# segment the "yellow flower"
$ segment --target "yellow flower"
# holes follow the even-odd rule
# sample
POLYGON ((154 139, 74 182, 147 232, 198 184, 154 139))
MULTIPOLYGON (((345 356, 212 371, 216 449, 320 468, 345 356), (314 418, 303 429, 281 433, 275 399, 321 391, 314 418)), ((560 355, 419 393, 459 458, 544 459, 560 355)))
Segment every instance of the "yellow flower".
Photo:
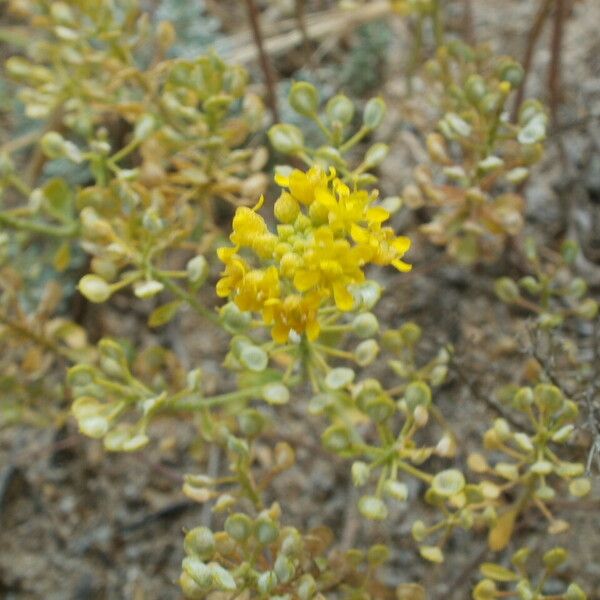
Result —
POLYGON ((394 232, 391 228, 387 227, 382 228, 376 225, 370 229, 366 229, 358 226, 354 226, 351 232, 352 238, 357 244, 363 248, 363 252, 368 256, 368 262, 379 265, 391 265, 401 272, 407 272, 411 270, 413 266, 401 260, 412 244, 409 238, 404 236, 396 237, 394 232))
POLYGON ((235 213, 232 226, 234 230, 230 236, 231 241, 238 247, 247 247, 251 249, 261 258, 267 258, 271 256, 274 247, 277 242, 277 237, 269 231, 266 223, 262 217, 255 212, 262 206, 264 199, 262 196, 257 205, 252 209, 245 207, 239 207, 235 213))
POLYGON ((334 179, 332 192, 326 187, 317 187, 315 196, 316 202, 326 208, 328 212, 328 221, 335 233, 349 234, 354 225, 361 223, 378 225, 387 220, 390 216, 388 211, 381 207, 370 207, 371 203, 376 196, 363 190, 350 192, 349 188, 338 179, 334 179))
POLYGON ((221 279, 217 282, 216 290, 218 297, 228 297, 237 289, 248 269, 248 267, 244 260, 239 257, 236 253, 236 248, 221 247, 217 250, 217 254, 220 260, 226 264, 221 279))
POLYGON ((239 208, 234 216, 231 240, 233 247, 218 249, 218 256, 226 266, 217 285, 217 295, 231 298, 241 310, 261 314, 264 324, 270 326, 273 339, 279 343, 287 342, 292 331, 313 340, 319 336, 319 311, 322 306, 334 303, 339 311, 353 310, 355 300, 349 290, 351 285, 365 281, 364 269, 367 264, 392 265, 401 271, 408 271, 412 267, 401 259, 411 246, 408 237, 396 236, 392 228, 381 225, 391 217, 383 207, 373 206, 378 193, 352 190, 336 177, 333 168, 327 175, 320 167, 312 167, 305 173, 294 169, 288 176, 276 175, 276 183, 285 188, 274 206, 274 214, 278 222, 275 234, 269 231, 266 222, 257 212, 263 202, 263 197, 254 208, 239 208), (256 264, 248 262, 238 254, 245 247, 253 252, 256 264))
POLYGON ((236 289, 236 293, 233 300, 242 311, 261 311, 268 301, 279 297, 280 289, 279 275, 276 267, 272 266, 264 270, 258 269, 249 271, 244 275, 236 289))
POLYGON ((302 296, 297 294, 287 295, 283 300, 277 299, 268 301, 269 320, 265 319, 268 324, 272 324, 271 334, 274 341, 278 343, 284 343, 288 341, 290 332, 293 331, 299 335, 306 334, 309 340, 314 340, 319 336, 320 328, 317 317, 321 299, 318 294, 313 293, 302 296))
POLYGON ((319 166, 313 166, 305 173, 297 169, 292 170, 289 176, 278 174, 275 177, 275 181, 279 186, 288 188, 292 196, 301 204, 307 206, 313 202, 315 197, 315 189, 318 187, 326 187, 328 180, 326 173, 319 166))
POLYGON ((368 257, 362 246, 353 246, 345 239, 336 239, 330 227, 325 226, 316 230, 312 244, 308 245, 303 255, 303 267, 297 270, 294 276, 294 285, 298 291, 303 292, 310 290, 322 292, 327 296, 333 296, 336 305, 340 310, 347 311, 352 309, 354 305, 354 300, 348 289, 349 284, 360 282, 364 280, 364 274, 362 268, 368 257))

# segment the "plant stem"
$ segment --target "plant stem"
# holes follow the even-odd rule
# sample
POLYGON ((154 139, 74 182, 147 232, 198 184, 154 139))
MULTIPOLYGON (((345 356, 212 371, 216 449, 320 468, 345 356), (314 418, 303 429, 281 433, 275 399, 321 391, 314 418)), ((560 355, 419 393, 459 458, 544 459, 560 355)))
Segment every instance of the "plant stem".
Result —
POLYGON ((0 224, 16 229, 22 230, 49 236, 62 238, 67 237, 73 237, 76 235, 78 228, 76 223, 71 223, 67 225, 55 225, 14 217, 6 213, 0 212, 0 224))
POLYGON ((274 123, 278 123, 280 120, 278 108, 273 67, 264 47, 263 38, 260 22, 260 15, 254 0, 245 0, 248 12, 249 19, 254 39, 258 52, 260 65, 264 76, 267 89, 268 102, 274 123))

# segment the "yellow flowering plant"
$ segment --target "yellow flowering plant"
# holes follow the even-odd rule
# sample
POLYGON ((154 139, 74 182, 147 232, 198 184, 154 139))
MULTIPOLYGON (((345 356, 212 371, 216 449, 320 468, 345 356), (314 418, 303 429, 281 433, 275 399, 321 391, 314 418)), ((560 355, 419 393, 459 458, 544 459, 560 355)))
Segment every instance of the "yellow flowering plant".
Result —
MULTIPOLYGON (((566 558, 560 547, 545 553, 540 577, 528 575, 525 549, 513 554, 509 568, 504 552, 528 539, 527 516, 542 516, 545 534, 561 535, 568 529, 564 496, 580 498, 594 491, 590 474, 594 450, 582 460, 582 381, 586 388, 588 427, 593 431, 593 371, 587 346, 573 349, 574 358, 588 356, 573 376, 559 376, 534 352, 523 381, 500 387, 492 405, 504 416, 481 424, 482 451, 473 451, 446 413, 449 403, 465 408, 454 387, 456 349, 402 314, 383 321, 381 280, 410 283, 412 263, 420 260, 395 213, 405 204, 433 219, 420 230, 462 264, 496 259, 524 224, 522 186, 542 152, 547 116, 541 104, 526 100, 513 123, 507 116, 511 96, 523 73, 515 61, 457 40, 445 41, 443 3, 435 0, 394 1, 389 7, 417 25, 410 80, 423 61, 423 38, 431 28, 436 52, 424 68, 427 103, 434 114, 422 132, 431 162, 418 168, 400 197, 380 197, 377 171, 389 148, 372 137, 384 122, 386 107, 382 98, 355 100, 335 90, 322 107, 321 90, 304 80, 291 83, 288 102, 295 113, 312 124, 313 130, 284 122, 266 127, 262 105, 245 70, 211 53, 193 58, 171 56, 176 31, 168 22, 153 24, 136 0, 10 0, 10 15, 36 43, 15 36, 20 49, 6 61, 7 85, 21 103, 30 132, 4 145, 0 157, 0 402, 0 428, 20 422, 67 427, 66 403, 80 433, 112 452, 144 452, 155 440, 165 452, 176 443, 163 427, 167 419, 185 422, 192 442, 182 441, 189 461, 174 487, 206 510, 181 536, 179 583, 186 599, 425 600, 428 591, 419 583, 398 583, 395 549, 385 529, 404 531, 407 546, 430 567, 452 557, 454 541, 486 537, 490 560, 479 567, 483 578, 471 588, 474 600, 503 598, 583 600, 583 589, 569 581, 555 594, 547 584, 566 558), (318 513, 308 519, 295 510, 288 487, 294 475, 303 491, 314 485, 308 460, 317 455, 349 483, 348 512, 352 527, 362 527, 360 542, 318 513), (203 338, 219 359, 204 371, 188 346, 186 329, 203 338), (395 525, 399 512, 405 513, 403 529, 395 525), (273 162, 260 138, 271 142, 273 162), (274 164, 284 155, 291 164, 274 164)), ((516 281, 506 275, 495 284, 500 300, 537 313, 540 329, 557 331, 567 317, 597 318, 597 302, 586 297, 587 283, 569 270, 575 251, 570 242, 544 262, 526 241, 527 275, 516 281)), ((387 310, 397 311, 397 300, 389 294, 387 310)))

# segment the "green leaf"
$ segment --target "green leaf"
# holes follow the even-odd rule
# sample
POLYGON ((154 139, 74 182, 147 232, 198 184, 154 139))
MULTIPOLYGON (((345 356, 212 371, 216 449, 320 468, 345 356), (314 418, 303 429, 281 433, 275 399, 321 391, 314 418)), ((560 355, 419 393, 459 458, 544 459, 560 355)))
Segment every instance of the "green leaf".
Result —
POLYGON ((156 308, 150 315, 148 319, 148 325, 151 327, 159 327, 164 325, 171 321, 174 318, 183 302, 179 300, 175 300, 156 308))

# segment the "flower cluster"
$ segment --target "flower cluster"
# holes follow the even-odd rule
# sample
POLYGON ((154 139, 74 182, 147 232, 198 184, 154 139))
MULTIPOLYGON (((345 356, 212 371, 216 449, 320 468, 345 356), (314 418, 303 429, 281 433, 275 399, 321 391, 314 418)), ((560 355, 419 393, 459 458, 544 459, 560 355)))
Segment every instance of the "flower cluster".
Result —
POLYGON ((369 264, 392 265, 403 273, 412 267, 401 259, 410 246, 409 238, 396 236, 392 228, 383 225, 391 215, 386 209, 376 204, 377 193, 351 189, 340 180, 333 169, 327 172, 318 167, 311 167, 306 173, 299 170, 276 174, 275 181, 283 190, 274 206, 274 214, 278 222, 275 233, 270 231, 265 221, 256 211, 262 206, 263 199, 252 209, 245 207, 238 208, 233 221, 233 230, 230 239, 234 246, 219 248, 219 257, 226 265, 217 287, 218 296, 231 298, 242 311, 261 312, 265 324, 271 326, 272 337, 276 342, 285 343, 291 331, 315 340, 320 332, 318 309, 332 301, 339 311, 351 311, 356 304, 350 287, 365 280, 364 268, 369 264), (240 253, 244 249, 251 252, 261 265, 255 267, 240 253))

